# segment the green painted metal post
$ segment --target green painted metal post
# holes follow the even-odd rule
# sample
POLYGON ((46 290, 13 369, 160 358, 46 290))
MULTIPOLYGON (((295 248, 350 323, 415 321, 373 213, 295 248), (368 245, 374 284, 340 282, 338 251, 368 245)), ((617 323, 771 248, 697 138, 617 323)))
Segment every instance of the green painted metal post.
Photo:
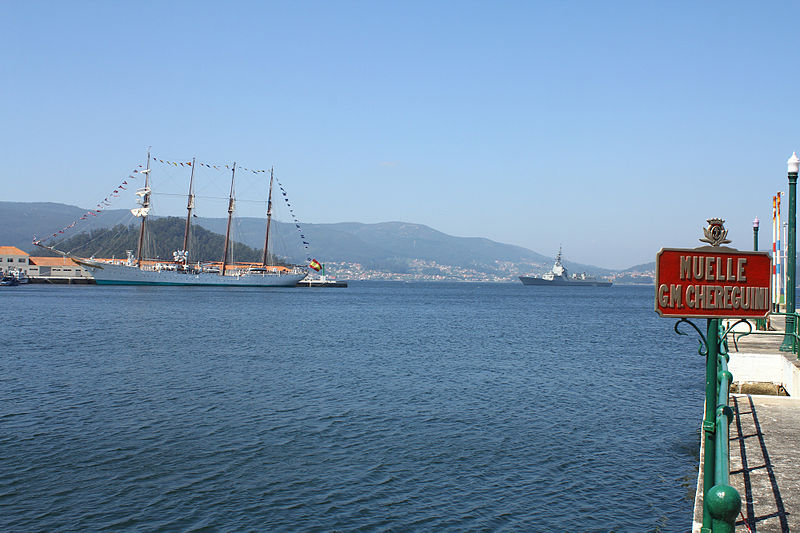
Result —
MULTIPOLYGON (((759 220, 757 216, 753 222, 753 241, 754 251, 758 251, 758 246, 759 220)), ((756 330, 766 330, 766 319, 756 319, 756 330)))
POLYGON ((735 533, 735 523, 741 509, 741 497, 731 485, 714 485, 705 496, 709 500, 708 504, 712 509, 712 528, 708 531, 713 531, 713 533, 735 533))
POLYGON ((703 423, 704 455, 703 474, 703 512, 702 533, 708 533, 712 532, 712 518, 708 506, 708 496, 714 484, 715 466, 715 439, 717 394, 717 363, 719 351, 719 319, 708 319, 706 339, 707 349, 706 379, 705 412, 703 423))
POLYGON ((730 472, 729 451, 729 427, 734 415, 732 410, 728 405, 728 397, 732 376, 727 367, 728 358, 726 345, 724 352, 718 356, 718 394, 716 411, 715 460, 714 486, 705 495, 705 500, 712 518, 712 533, 734 533, 736 520, 741 510, 741 495, 730 485, 729 476, 730 472))
POLYGON ((787 162, 788 168, 789 194, 788 235, 787 251, 786 316, 785 335, 780 350, 796 352, 795 321, 795 297, 796 247, 796 188, 798 176, 798 167, 800 167, 800 159, 794 152, 787 162))
POLYGON ((758 251, 758 241, 759 223, 759 219, 756 217, 753 222, 753 227, 754 251, 758 251))

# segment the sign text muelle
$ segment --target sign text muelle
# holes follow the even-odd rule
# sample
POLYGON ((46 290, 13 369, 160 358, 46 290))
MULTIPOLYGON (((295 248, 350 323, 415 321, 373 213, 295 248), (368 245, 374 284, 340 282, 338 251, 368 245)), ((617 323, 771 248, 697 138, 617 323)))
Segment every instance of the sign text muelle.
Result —
POLYGON ((767 252, 745 252, 723 247, 705 247, 696 249, 663 249, 658 253, 656 263, 656 293, 655 310, 662 316, 706 318, 728 317, 733 318, 761 318, 766 316, 770 309, 770 281, 771 261, 767 252))

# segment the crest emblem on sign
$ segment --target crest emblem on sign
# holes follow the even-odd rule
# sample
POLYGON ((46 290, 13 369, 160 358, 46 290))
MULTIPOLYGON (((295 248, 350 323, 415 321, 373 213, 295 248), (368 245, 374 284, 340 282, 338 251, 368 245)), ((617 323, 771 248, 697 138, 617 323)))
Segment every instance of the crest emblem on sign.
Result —
POLYGON ((717 218, 707 219, 708 227, 703 230, 705 238, 698 239, 702 242, 708 243, 712 246, 719 246, 722 244, 730 243, 731 241, 727 239, 727 231, 724 227, 724 220, 717 218))

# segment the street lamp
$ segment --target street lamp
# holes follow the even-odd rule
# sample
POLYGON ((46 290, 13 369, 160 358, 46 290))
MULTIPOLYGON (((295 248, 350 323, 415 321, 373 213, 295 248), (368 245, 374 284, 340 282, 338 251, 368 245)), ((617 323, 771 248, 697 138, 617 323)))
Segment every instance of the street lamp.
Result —
MULTIPOLYGON (((754 251, 758 251, 758 240, 759 224, 759 220, 756 216, 753 221, 753 233, 754 251)), ((756 319, 756 330, 766 330, 766 319, 756 319)))
POLYGON ((789 188, 789 205, 787 255, 786 311, 785 336, 780 351, 794 351, 795 345, 795 291, 796 251, 796 189, 800 159, 794 151, 792 156, 787 160, 789 188))
POLYGON ((753 225, 754 251, 758 251, 758 240, 759 224, 759 220, 757 216, 753 221, 753 225))

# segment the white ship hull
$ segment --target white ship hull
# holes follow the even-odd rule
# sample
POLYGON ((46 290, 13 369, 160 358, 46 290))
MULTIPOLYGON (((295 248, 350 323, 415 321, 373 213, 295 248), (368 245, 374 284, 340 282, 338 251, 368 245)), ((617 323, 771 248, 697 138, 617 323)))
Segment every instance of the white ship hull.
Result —
POLYGON ((250 273, 238 275, 228 275, 222 276, 217 273, 187 273, 171 270, 143 270, 133 266, 122 265, 86 263, 81 262, 82 266, 93 276, 98 285, 162 285, 185 286, 228 286, 251 287, 293 287, 307 275, 301 273, 250 273))

